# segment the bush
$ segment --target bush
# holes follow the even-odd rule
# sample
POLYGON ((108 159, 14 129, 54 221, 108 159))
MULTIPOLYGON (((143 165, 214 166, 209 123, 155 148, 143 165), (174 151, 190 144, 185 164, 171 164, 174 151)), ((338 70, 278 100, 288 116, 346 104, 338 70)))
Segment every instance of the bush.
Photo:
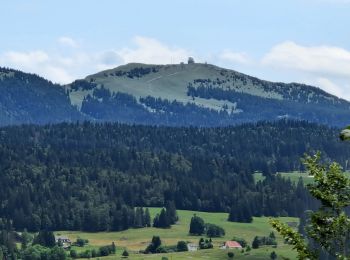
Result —
POLYGON ((178 252, 181 252, 188 251, 187 243, 184 241, 178 241, 176 248, 178 252))
POLYGON ((86 245, 89 241, 87 239, 77 238, 76 242, 75 243, 77 246, 82 247, 86 245))
POLYGON ((191 219, 189 233, 195 235, 201 235, 203 234, 205 230, 205 226, 204 221, 203 219, 199 217, 194 214, 194 215, 191 219))
POLYGON ((94 258, 98 256, 98 254, 96 250, 94 248, 91 252, 92 257, 94 258))
POLYGON ((221 237, 225 235, 225 230, 221 227, 217 225, 208 223, 204 226, 206 226, 206 233, 208 237, 221 237))
POLYGON ((102 246, 104 247, 100 247, 99 250, 99 255, 102 256, 108 256, 109 255, 109 251, 107 246, 102 246))
POLYGON ((277 241, 271 235, 267 237, 265 236, 258 237, 258 236, 255 237, 252 243, 252 248, 255 249, 260 247, 258 246, 266 245, 270 245, 274 247, 277 247, 277 241))
POLYGON ((78 256, 77 251, 75 250, 70 250, 70 257, 73 258, 77 258, 78 256))
POLYGON ((277 259, 277 255, 274 250, 272 253, 271 251, 270 258, 272 260, 273 260, 277 259))
POLYGON ((232 252, 228 252, 227 254, 229 258, 233 258, 234 257, 234 253, 232 252))
POLYGON ((128 257, 129 255, 128 251, 126 250, 124 250, 122 254, 123 257, 128 257))
POLYGON ((145 250, 146 255, 148 253, 156 253, 158 248, 161 246, 161 240, 159 236, 153 236, 152 240, 151 242, 145 250))
POLYGON ((83 252, 81 252, 78 256, 78 258, 91 258, 92 257, 92 253, 91 250, 87 250, 83 252))
POLYGON ((213 248, 212 242, 210 238, 210 240, 206 239, 205 241, 202 237, 199 241, 199 248, 202 249, 209 249, 213 248))

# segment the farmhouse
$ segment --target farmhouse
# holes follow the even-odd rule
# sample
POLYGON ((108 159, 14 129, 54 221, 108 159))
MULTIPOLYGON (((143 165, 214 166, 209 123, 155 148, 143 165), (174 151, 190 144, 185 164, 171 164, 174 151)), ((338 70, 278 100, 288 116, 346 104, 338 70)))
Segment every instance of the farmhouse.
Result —
POLYGON ((220 248, 225 249, 242 249, 242 246, 236 241, 226 241, 224 245, 220 248))
POLYGON ((55 240, 56 244, 62 244, 62 246, 65 250, 66 249, 70 248, 71 244, 71 240, 66 236, 57 235, 56 237, 55 235, 55 240))
POLYGON ((188 251, 197 251, 199 247, 198 244, 190 243, 188 244, 187 245, 188 251))

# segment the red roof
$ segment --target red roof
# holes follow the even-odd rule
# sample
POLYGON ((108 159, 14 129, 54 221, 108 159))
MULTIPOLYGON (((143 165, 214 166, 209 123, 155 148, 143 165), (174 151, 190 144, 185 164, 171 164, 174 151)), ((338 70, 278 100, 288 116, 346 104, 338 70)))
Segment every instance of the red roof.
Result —
POLYGON ((236 241, 226 241, 225 246, 229 248, 242 248, 242 246, 236 241))

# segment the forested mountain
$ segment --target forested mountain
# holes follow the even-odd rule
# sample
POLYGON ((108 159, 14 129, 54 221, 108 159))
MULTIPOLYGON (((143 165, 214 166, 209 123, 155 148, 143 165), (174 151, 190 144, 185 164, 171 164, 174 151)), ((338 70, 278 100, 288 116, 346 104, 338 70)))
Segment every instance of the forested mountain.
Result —
POLYGON ((13 70, 0 67, 0 125, 4 125, 30 123, 42 124, 47 123, 57 123, 62 121, 73 122, 77 120, 81 120, 85 118, 76 108, 71 105, 70 100, 63 87, 46 80, 36 75, 24 73, 20 71, 13 70))
POLYGON ((336 126, 346 126, 350 113, 350 103, 327 93, 319 88, 295 83, 287 84, 264 81, 235 71, 221 68, 213 65, 196 63, 165 65, 150 65, 132 63, 89 76, 84 80, 78 80, 67 86, 72 102, 81 108, 81 112, 102 121, 115 121, 133 123, 179 126, 193 125, 198 126, 221 126, 232 125, 247 122, 255 122, 263 120, 276 120, 282 118, 296 119, 336 126))
POLYGON ((265 120, 272 121, 284 118, 303 120, 333 126, 343 126, 347 124, 350 117, 350 103, 327 93, 316 87, 293 83, 289 84, 268 82, 231 70, 220 68, 210 64, 189 63, 191 64, 163 65, 129 64, 95 74, 81 80, 77 80, 66 86, 55 84, 36 75, 23 73, 12 69, 0 68, 0 125, 5 125, 29 123, 40 124, 89 120, 97 122, 116 122, 134 124, 176 126, 199 126, 210 127, 234 125, 265 120))
POLYGON ((0 129, 0 218, 12 219, 15 229, 29 228, 29 230, 50 229, 61 230, 66 229, 95 231, 100 230, 121 230, 133 225, 134 206, 163 206, 168 202, 174 202, 178 209, 186 209, 210 211, 234 211, 241 216, 282 215, 298 216, 306 209, 315 206, 301 183, 296 186, 289 181, 274 175, 275 171, 288 171, 301 169, 300 157, 306 152, 311 153, 318 149, 323 152, 324 160, 336 160, 346 167, 350 152, 350 147, 338 141, 338 130, 304 122, 283 120, 273 123, 248 124, 234 127, 212 128, 179 128, 148 126, 134 126, 108 123, 102 124, 84 123, 48 125, 44 126, 30 125, 5 127, 0 129), (261 171, 267 176, 263 182, 254 183, 253 171, 261 171))

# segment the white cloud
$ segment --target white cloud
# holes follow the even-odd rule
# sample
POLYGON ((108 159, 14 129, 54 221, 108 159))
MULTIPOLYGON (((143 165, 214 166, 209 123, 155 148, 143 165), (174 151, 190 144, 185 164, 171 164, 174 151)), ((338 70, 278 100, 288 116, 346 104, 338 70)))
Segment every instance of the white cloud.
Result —
POLYGON ((248 55, 246 53, 242 52, 234 52, 229 50, 225 50, 219 54, 219 58, 225 61, 232 63, 248 64, 252 63, 252 61, 248 55))
POLYGON ((73 48, 77 48, 79 46, 77 42, 73 39, 69 37, 65 36, 63 36, 59 38, 58 41, 61 45, 68 46, 73 48))
POLYGON ((43 51, 37 50, 39 51, 24 52, 20 52, 10 51, 5 53, 4 55, 4 59, 16 64, 21 64, 24 66, 46 62, 49 58, 47 54, 43 51))
POLYGON ((265 55, 262 60, 262 64, 269 65, 276 67, 282 67, 290 69, 305 71, 312 73, 318 74, 322 73, 328 75, 341 76, 350 77, 350 52, 342 48, 330 46, 321 46, 307 47, 299 45, 293 42, 284 42, 273 47, 270 52, 265 55))
POLYGON ((293 81, 306 83, 317 86, 334 95, 350 100, 350 88, 349 84, 350 80, 350 51, 336 46, 303 46, 290 41, 275 45, 262 59, 260 64, 264 67, 270 67, 275 69, 275 73, 282 71, 287 72, 294 75, 293 81), (303 79, 307 77, 307 81, 303 79))
POLYGON ((124 63, 135 62, 147 63, 154 64, 160 64, 179 63, 182 61, 186 61, 190 54, 187 50, 180 48, 174 47, 170 47, 162 43, 155 39, 146 37, 136 36, 133 41, 137 48, 124 48, 117 51, 117 54, 123 59, 124 63))
POLYGON ((35 73, 55 82, 64 84, 69 83, 76 79, 81 78, 93 73, 103 70, 112 68, 122 64, 131 62, 154 63, 162 64, 169 63, 178 63, 181 61, 186 61, 190 53, 182 48, 170 47, 156 39, 138 36, 133 39, 134 48, 122 48, 114 50, 105 50, 100 52, 92 53, 84 51, 74 40, 68 37, 62 37, 58 39, 59 44, 74 48, 68 50, 59 48, 49 52, 44 50, 26 51, 11 51, 0 53, 0 65, 22 70, 28 72, 35 73))

